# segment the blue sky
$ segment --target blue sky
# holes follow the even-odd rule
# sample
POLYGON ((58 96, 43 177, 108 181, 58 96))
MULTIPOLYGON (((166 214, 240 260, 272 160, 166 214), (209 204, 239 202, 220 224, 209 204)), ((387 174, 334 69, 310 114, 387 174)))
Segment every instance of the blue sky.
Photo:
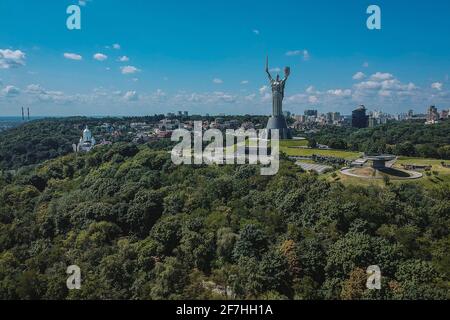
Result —
POLYGON ((442 108, 450 108, 449 76, 450 72, 450 2, 446 0, 412 1, 317 0, 313 1, 287 0, 275 1, 238 0, 217 1, 213 0, 181 1, 116 0, 56 1, 1 0, 0 5, 0 115, 18 115, 21 105, 29 106, 35 115, 140 115, 187 110, 192 113, 269 114, 271 109, 270 94, 264 72, 265 55, 269 55, 273 73, 289 64, 293 73, 286 87, 285 110, 300 114, 305 109, 314 108, 322 111, 340 111, 347 114, 358 104, 392 113, 404 112, 410 109, 423 112, 430 103, 442 108), (66 27, 66 8, 73 3, 81 6, 82 30, 69 31, 66 27), (382 30, 368 30, 366 9, 371 4, 379 4, 382 14, 382 30))

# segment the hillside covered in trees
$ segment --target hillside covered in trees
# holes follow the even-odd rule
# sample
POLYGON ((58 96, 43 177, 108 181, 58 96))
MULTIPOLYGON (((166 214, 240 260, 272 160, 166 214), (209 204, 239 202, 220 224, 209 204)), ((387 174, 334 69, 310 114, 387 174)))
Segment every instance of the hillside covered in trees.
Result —
POLYGON ((263 178, 253 166, 173 166, 168 153, 149 146, 118 143, 111 146, 98 147, 88 154, 70 154, 44 163, 35 168, 21 168, 15 176, 5 173, 0 178, 0 299, 196 299, 225 298, 224 288, 228 288, 229 298, 297 299, 449 299, 450 205, 449 185, 427 191, 416 185, 388 185, 384 187, 345 187, 338 183, 330 184, 284 160, 277 176, 263 178), (80 266, 82 274, 82 290, 68 291, 66 287, 66 267, 74 264, 80 266), (382 270, 382 290, 366 290, 366 268, 377 264, 382 270))
POLYGON ((365 129, 358 129, 347 127, 337 127, 333 126, 323 128, 317 133, 311 135, 310 138, 315 140, 319 143, 328 145, 332 148, 339 149, 346 149, 370 153, 391 153, 403 156, 420 157, 450 160, 450 122, 449 120, 433 125, 426 125, 422 122, 413 121, 391 122, 387 124, 365 129))

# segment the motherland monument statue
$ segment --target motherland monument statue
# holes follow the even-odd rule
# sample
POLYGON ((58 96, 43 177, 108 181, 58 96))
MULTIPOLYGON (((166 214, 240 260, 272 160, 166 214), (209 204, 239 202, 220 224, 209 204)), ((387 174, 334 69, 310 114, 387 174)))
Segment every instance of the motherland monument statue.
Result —
POLYGON ((290 131, 287 126, 286 120, 283 114, 282 106, 284 97, 285 85, 290 75, 290 68, 286 66, 284 70, 285 76, 282 80, 278 73, 274 80, 269 70, 269 61, 267 56, 266 63, 266 68, 265 70, 268 76, 270 84, 272 91, 272 116, 269 118, 268 123, 266 128, 270 137, 270 131, 275 129, 279 130, 279 135, 281 139, 292 139, 290 131))

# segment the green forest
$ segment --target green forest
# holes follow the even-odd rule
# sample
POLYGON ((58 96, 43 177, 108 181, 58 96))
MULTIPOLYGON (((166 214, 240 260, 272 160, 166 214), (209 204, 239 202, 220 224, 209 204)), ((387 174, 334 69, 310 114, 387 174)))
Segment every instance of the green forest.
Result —
POLYGON ((261 176, 256 166, 174 166, 167 151, 150 144, 116 143, 112 146, 101 146, 86 154, 70 154, 53 159, 36 166, 21 167, 14 175, 4 170, 0 177, 0 299, 319 299, 449 299, 450 263, 450 185, 425 190, 420 185, 406 184, 394 185, 387 182, 383 187, 346 187, 338 182, 330 183, 311 173, 305 172, 288 160, 283 160, 278 175, 270 177, 261 176), (83 273, 81 290, 68 290, 66 286, 66 267, 77 264, 83 273), (366 268, 378 264, 382 273, 382 290, 368 290, 366 268))
POLYGON ((419 157, 450 160, 450 122, 449 120, 433 125, 424 125, 423 121, 411 121, 393 122, 383 125, 377 126, 373 128, 359 129, 348 127, 341 127, 331 126, 325 127, 318 132, 309 135, 310 140, 327 145, 334 149, 358 151, 369 153, 388 153, 402 156, 419 157))

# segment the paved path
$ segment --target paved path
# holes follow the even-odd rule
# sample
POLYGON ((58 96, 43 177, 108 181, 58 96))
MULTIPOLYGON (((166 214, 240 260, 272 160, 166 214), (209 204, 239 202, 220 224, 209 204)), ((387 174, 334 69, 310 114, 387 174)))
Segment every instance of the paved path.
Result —
MULTIPOLYGON (((395 177, 391 176, 390 178, 393 180, 409 180, 418 179, 423 177, 423 174, 418 172, 402 170, 402 171, 406 172, 411 175, 409 176, 411 177, 395 177)), ((345 175, 353 177, 355 177, 363 179, 384 179, 381 177, 365 176, 359 175, 352 173, 352 169, 342 169, 340 172, 345 175)))

